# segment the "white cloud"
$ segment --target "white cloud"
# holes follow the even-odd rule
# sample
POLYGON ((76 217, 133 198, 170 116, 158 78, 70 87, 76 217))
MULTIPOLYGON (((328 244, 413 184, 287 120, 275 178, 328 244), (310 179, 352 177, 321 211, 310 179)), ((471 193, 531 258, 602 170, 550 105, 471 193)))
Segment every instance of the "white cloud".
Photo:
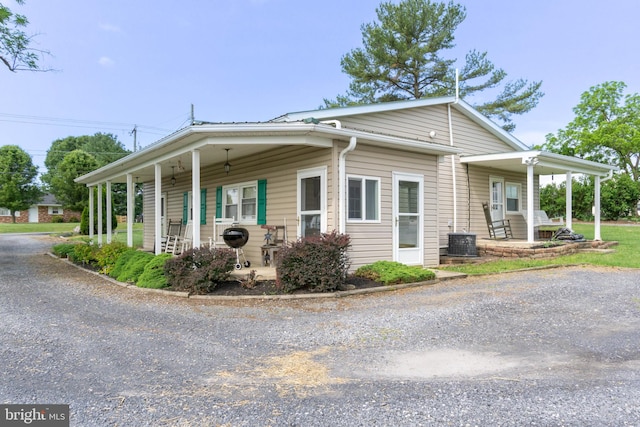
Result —
POLYGON ((114 62, 111 58, 104 56, 98 60, 98 62, 99 64, 104 67, 111 67, 115 65, 115 60, 114 62))
POLYGON ((100 29, 101 29, 108 32, 121 33, 122 31, 120 27, 111 24, 105 23, 100 23, 102 24, 99 24, 100 29))

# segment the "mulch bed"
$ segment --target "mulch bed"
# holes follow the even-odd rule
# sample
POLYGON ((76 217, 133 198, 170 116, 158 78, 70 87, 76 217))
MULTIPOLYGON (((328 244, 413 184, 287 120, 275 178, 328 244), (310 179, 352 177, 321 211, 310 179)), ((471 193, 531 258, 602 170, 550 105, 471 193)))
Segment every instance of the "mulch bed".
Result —
MULTIPOLYGON (((240 281, 227 281, 221 283, 211 292, 207 295, 235 296, 252 295, 274 295, 285 294, 282 290, 278 288, 275 281, 257 281, 254 286, 250 288, 243 286, 240 281)), ((361 289, 384 286, 382 283, 358 277, 348 276, 345 287, 338 290, 348 290, 361 289)), ((289 294, 297 294, 312 293, 308 288, 301 288, 289 294)))

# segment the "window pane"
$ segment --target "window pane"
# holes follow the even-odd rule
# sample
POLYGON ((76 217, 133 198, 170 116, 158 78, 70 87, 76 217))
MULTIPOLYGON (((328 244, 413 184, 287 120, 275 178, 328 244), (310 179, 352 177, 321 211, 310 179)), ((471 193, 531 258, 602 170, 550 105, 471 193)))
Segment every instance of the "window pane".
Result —
POLYGON ((366 220, 378 220, 378 180, 366 180, 366 193, 365 197, 366 205, 366 220))
POLYGON ((237 205, 238 203, 238 189, 236 188, 229 188, 231 189, 226 189, 225 200, 225 204, 228 205, 237 205))
POLYGON ((302 225, 301 229, 302 237, 307 237, 320 235, 321 217, 317 213, 312 215, 301 215, 302 225))
POLYGON ((350 178, 348 181, 348 219, 362 219, 362 181, 359 179, 350 178))
POLYGON ((419 194, 418 196, 419 185, 417 182, 409 181, 399 181, 399 213, 418 213, 418 206, 419 194))
POLYGON ((320 193, 321 187, 321 177, 318 176, 301 179, 301 210, 306 211, 321 210, 321 197, 320 193))
POLYGON ((419 221, 418 217, 414 216, 401 216, 399 219, 399 223, 398 225, 399 229, 398 233, 399 239, 399 248, 418 248, 418 241, 419 231, 418 229, 419 221))
POLYGON ((238 218, 237 205, 229 205, 225 206, 225 218, 232 218, 236 220, 238 220, 238 218))
POLYGON ((518 185, 513 185, 507 184, 505 189, 506 195, 506 205, 507 211, 516 212, 520 211, 520 189, 518 185))
POLYGON ((257 190, 255 186, 251 186, 249 187, 243 187, 242 192, 242 198, 245 199, 254 199, 256 198, 257 190))

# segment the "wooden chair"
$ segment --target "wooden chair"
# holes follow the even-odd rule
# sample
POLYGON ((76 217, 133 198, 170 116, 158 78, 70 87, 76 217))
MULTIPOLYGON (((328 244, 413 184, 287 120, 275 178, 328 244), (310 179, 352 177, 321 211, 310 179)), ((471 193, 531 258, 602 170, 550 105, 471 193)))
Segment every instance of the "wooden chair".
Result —
POLYGON ((179 235, 168 236, 168 238, 165 252, 175 255, 182 253, 186 250, 190 249, 192 244, 192 223, 190 220, 185 226, 183 235, 179 235))
POLYGON ((270 237, 264 239, 268 242, 266 244, 261 246, 261 265, 264 266, 268 265, 271 266, 275 266, 276 257, 279 250, 286 245, 287 238, 286 235, 286 225, 277 226, 263 225, 262 228, 267 230, 267 234, 264 235, 270 237))
POLYGON ((166 253, 167 244, 170 238, 173 239, 173 237, 181 235, 182 225, 182 221, 173 221, 169 219, 167 227, 167 231, 166 235, 161 237, 161 251, 166 253))
POLYGON ((510 220, 506 219, 494 220, 492 219, 488 201, 482 203, 490 238, 495 239, 506 239, 513 238, 512 229, 511 230, 510 220))

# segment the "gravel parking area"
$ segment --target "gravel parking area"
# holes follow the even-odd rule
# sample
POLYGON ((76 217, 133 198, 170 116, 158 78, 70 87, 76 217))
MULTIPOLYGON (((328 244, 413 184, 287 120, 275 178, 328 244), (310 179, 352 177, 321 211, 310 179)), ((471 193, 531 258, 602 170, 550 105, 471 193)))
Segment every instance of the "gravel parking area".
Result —
POLYGON ((153 295, 117 285, 46 255, 54 241, 48 237, 0 235, 0 403, 69 403, 73 426, 477 426, 640 426, 640 270, 576 267, 453 280, 423 287, 340 299, 218 302, 153 295))

